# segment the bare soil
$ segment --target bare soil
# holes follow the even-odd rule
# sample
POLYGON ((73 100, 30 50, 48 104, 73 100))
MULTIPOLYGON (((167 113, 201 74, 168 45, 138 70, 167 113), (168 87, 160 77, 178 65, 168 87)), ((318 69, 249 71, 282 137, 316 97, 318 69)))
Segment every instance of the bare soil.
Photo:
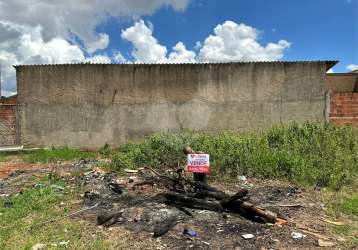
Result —
POLYGON ((327 222, 322 221, 325 217, 325 209, 321 200, 321 193, 317 191, 300 189, 289 183, 278 181, 249 179, 244 182, 238 182, 224 183, 215 181, 210 184, 228 193, 234 193, 241 187, 249 188, 250 200, 257 205, 276 212, 289 220, 287 225, 274 225, 247 219, 238 214, 226 213, 218 213, 210 211, 186 209, 191 215, 177 208, 166 205, 157 194, 167 191, 155 186, 144 186, 133 190, 132 185, 137 182, 136 175, 118 176, 113 173, 108 173, 96 167, 96 163, 83 161, 78 163, 44 164, 0 163, 0 196, 6 196, 20 192, 24 188, 34 186, 33 175, 42 176, 54 172, 66 180, 69 186, 79 185, 83 186, 84 193, 82 202, 75 201, 69 209, 74 210, 98 204, 96 208, 77 215, 74 219, 83 221, 94 227, 97 222, 97 216, 114 212, 123 213, 114 224, 108 227, 99 226, 113 243, 113 249, 278 249, 340 249, 345 239, 336 236, 331 232, 327 222), (153 237, 153 232, 168 221, 173 222, 173 227, 165 234, 160 237, 153 237), (114 182, 121 184, 124 188, 121 194, 115 192, 107 185, 114 182), (321 247, 317 244, 319 239, 335 244, 330 247, 321 247), (183 234, 184 229, 192 229, 198 234, 193 237, 183 234), (300 239, 293 239, 292 232, 302 233, 304 237, 300 239), (243 234, 253 234, 253 239, 244 239, 243 234))

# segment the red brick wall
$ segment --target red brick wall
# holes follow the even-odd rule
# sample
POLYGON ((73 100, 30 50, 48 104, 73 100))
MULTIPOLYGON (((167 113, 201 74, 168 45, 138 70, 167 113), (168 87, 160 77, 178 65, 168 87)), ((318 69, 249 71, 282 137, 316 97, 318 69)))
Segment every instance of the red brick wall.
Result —
POLYGON ((333 124, 340 125, 350 125, 358 127, 358 93, 351 92, 349 93, 332 93, 331 95, 330 116, 330 120, 333 124))
POLYGON ((16 145, 16 105, 4 105, 0 104, 0 147, 3 146, 7 146, 16 145))
POLYGON ((15 95, 5 98, 3 97, 0 101, 1 104, 16 104, 17 102, 17 95, 15 95))

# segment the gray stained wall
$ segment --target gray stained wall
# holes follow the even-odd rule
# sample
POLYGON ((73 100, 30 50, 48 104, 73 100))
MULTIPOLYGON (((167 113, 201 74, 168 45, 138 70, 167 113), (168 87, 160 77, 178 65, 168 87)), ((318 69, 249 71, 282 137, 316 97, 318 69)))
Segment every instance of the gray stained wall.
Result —
POLYGON ((326 115, 326 102, 325 98, 327 90, 325 82, 326 62, 268 62, 262 63, 189 64, 117 65, 75 64, 69 65, 16 66, 17 74, 20 135, 22 144, 27 147, 56 146, 64 146, 93 149, 101 147, 106 143, 114 146, 129 140, 136 139, 158 131, 176 131, 183 128, 212 131, 225 130, 245 131, 266 128, 282 122, 325 121, 326 115))

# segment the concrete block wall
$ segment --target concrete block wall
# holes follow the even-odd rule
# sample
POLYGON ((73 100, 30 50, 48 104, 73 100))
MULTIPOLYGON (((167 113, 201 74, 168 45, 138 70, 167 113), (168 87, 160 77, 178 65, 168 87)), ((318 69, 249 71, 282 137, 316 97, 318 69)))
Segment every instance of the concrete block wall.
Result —
POLYGON ((11 146, 16 145, 17 132, 16 129, 16 105, 6 104, 0 104, 0 147, 3 146, 11 146))
POLYGON ((358 127, 358 92, 349 92, 345 93, 331 93, 330 110, 330 120, 333 124, 338 125, 349 125, 353 126, 358 127))
POLYGON ((314 121, 325 122, 328 115, 327 110, 326 94, 328 90, 326 84, 327 62, 261 62, 255 63, 187 64, 126 64, 122 65, 104 64, 49 65, 16 66, 17 75, 19 128, 21 144, 27 147, 59 147, 64 146, 91 149, 102 147, 106 143, 112 146, 117 146, 129 140, 135 140, 156 132, 165 131, 177 131, 183 128, 208 131, 232 130, 237 131, 261 130, 280 123, 314 121))

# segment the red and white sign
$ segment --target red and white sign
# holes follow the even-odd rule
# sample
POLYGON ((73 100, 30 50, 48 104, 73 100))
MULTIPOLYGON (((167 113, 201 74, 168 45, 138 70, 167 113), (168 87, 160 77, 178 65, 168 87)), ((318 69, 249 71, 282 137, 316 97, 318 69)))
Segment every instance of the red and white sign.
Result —
POLYGON ((209 154, 188 154, 187 157, 188 163, 187 168, 188 172, 197 173, 209 173, 209 154))

